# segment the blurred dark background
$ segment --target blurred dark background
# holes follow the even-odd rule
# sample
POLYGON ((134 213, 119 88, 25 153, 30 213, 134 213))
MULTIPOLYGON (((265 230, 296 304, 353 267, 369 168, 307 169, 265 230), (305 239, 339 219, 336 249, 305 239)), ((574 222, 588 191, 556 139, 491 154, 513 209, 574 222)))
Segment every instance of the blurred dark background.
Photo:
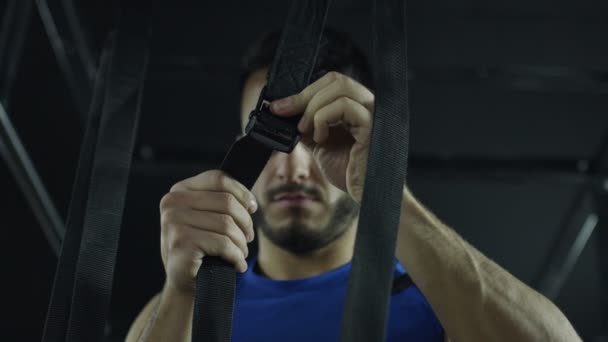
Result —
MULTIPOLYGON (((608 42, 608 2, 604 0, 556 1, 474 1, 425 0, 408 2, 408 15, 412 125, 410 174, 408 183, 420 199, 471 243, 523 281, 549 296, 565 312, 585 341, 606 341, 600 337, 608 335, 608 42)), ((1 321, 2 341, 39 341, 57 259, 44 234, 44 227, 62 226, 66 215, 94 77, 102 44, 116 21, 118 1, 32 0, 0 0, 0 101, 49 196, 45 209, 32 209, 23 172, 11 159, 8 123, 4 122, 0 139, 0 215, 1 219, 3 310, 9 316, 1 321)), ((111 337, 121 339, 138 310, 162 285, 164 277, 159 251, 159 200, 173 183, 218 165, 238 131, 238 64, 245 49, 260 33, 283 24, 288 2, 278 1, 249 2, 228 0, 216 2, 181 0, 164 3, 154 15, 152 53, 146 82, 142 117, 134 157, 117 266, 111 317, 111 337)), ((331 26, 351 33, 360 46, 369 54, 371 21, 367 1, 335 0, 328 19, 331 26)))

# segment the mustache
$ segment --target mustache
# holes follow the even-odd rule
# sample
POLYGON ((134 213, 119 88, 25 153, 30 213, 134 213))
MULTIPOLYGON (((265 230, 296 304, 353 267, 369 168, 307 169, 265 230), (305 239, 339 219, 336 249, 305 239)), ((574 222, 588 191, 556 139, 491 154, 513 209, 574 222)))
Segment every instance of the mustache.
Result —
POLYGON ((266 192, 266 198, 267 202, 271 202, 275 196, 281 193, 290 192, 301 192, 313 198, 318 200, 322 200, 322 196, 321 191, 317 188, 313 186, 309 186, 301 184, 295 183, 286 183, 266 192))

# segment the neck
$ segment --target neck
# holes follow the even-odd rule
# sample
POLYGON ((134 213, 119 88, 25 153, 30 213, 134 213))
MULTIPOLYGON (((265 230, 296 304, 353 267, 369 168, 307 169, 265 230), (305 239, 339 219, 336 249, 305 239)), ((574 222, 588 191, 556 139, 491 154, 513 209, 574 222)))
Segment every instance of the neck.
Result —
POLYGON ((258 264, 264 274, 268 277, 275 280, 290 280, 299 279, 317 276, 346 264, 352 259, 355 239, 357 219, 353 223, 342 236, 320 249, 305 255, 297 255, 281 248, 273 243, 266 237, 262 233, 258 234, 259 242, 258 264))

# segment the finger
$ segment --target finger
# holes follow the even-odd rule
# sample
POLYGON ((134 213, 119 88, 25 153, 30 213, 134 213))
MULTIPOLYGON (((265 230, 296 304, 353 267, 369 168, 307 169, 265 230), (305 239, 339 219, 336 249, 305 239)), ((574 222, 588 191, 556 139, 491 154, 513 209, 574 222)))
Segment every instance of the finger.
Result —
POLYGON ((176 226, 189 226, 194 229, 210 231, 227 236, 242 250, 243 254, 247 257, 248 253, 247 241, 243 232, 236 224, 230 215, 208 212, 199 211, 188 209, 180 209, 174 208, 163 212, 161 219, 166 227, 172 227, 168 229, 175 229, 176 226))
MULTIPOLYGON (((213 232, 205 231, 199 231, 196 233, 200 233, 200 239, 193 240, 198 243, 200 248, 205 251, 207 256, 215 256, 220 257, 234 266, 237 271, 244 272, 247 270, 247 263, 245 259, 245 256, 239 248, 228 238, 224 235, 221 235, 213 232)), ((203 264, 204 262, 204 256, 203 258, 203 264)))
POLYGON ((347 76, 342 75, 338 77, 326 87, 319 91, 311 98, 306 107, 302 117, 297 128, 303 133, 312 129, 312 123, 311 116, 321 108, 328 105, 341 97, 347 97, 363 105, 369 112, 373 112, 374 100, 374 94, 365 87, 347 76))
POLYGON ((210 170, 182 181, 178 183, 171 188, 171 191, 197 190, 218 191, 223 191, 230 192, 249 212, 253 213, 257 208, 257 203, 254 195, 243 185, 221 170, 210 170))
POLYGON ((247 241, 251 242, 254 238, 255 233, 251 216, 247 210, 237 198, 233 194, 226 192, 204 191, 175 191, 167 194, 161 199, 161 212, 175 208, 180 208, 200 211, 202 216, 204 211, 230 215, 238 227, 246 237, 247 241))
POLYGON ((314 141, 320 144, 326 141, 329 135, 329 128, 336 125, 341 125, 348 130, 357 142, 364 143, 368 143, 372 122, 372 114, 363 105, 347 97, 340 97, 328 105, 322 108, 313 115, 314 127, 314 141))
POLYGON ((339 77, 339 73, 335 72, 330 72, 309 85, 299 93, 280 99, 271 102, 270 107, 271 111, 276 114, 282 116, 290 116, 303 113, 310 99, 318 92, 330 84, 339 77))
MULTIPOLYGON (((224 260, 233 265, 237 271, 244 272, 247 267, 245 257, 240 248, 233 243, 231 239, 224 235, 209 231, 205 231, 184 225, 175 226, 169 239, 168 252, 169 256, 169 262, 175 261, 176 259, 181 260, 185 264, 192 258, 197 259, 206 256, 213 256, 220 257, 224 260)), ((193 270, 195 275, 197 270, 193 270)))

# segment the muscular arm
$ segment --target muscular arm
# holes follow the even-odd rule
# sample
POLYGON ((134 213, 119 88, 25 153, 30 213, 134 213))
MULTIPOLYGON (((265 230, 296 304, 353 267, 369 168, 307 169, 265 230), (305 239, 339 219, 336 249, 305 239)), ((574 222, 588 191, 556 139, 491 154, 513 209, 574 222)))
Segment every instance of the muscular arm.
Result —
POLYGON ((191 340, 192 317, 193 311, 193 298, 176 292, 165 289, 150 300, 133 323, 127 335, 126 342, 147 342, 166 341, 185 342, 191 340))
POLYGON ((424 294, 444 328, 448 337, 454 341, 581 341, 568 320, 552 302, 520 281, 508 272, 486 257, 438 219, 418 202, 408 191, 404 191, 397 248, 397 258, 405 266, 416 285, 424 294))

